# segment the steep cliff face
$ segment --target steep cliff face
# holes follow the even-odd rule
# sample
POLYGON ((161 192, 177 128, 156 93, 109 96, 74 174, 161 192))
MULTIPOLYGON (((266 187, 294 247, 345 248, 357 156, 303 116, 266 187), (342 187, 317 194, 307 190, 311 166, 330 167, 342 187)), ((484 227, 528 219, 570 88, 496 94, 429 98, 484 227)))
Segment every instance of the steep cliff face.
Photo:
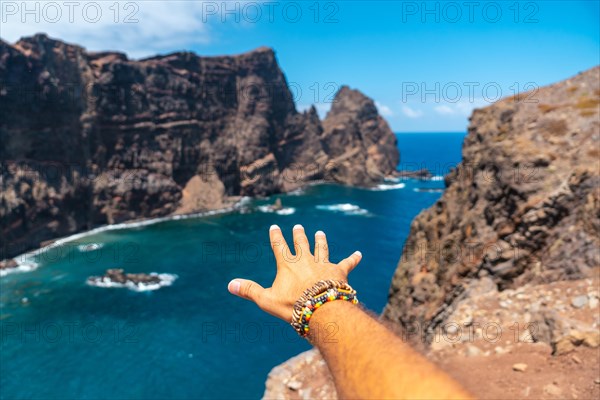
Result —
POLYGON ((445 178, 447 187, 442 197, 434 206, 420 214, 414 221, 390 289, 389 300, 383 314, 384 318, 401 326, 414 328, 415 324, 426 333, 445 321, 457 300, 462 299, 466 284, 473 279, 488 275, 500 290, 529 284, 588 277, 592 268, 600 266, 598 249, 600 245, 600 175, 598 167, 600 139, 600 68, 596 67, 572 78, 521 96, 502 100, 491 106, 474 111, 463 147, 463 160, 459 167, 445 178))
POLYGON ((336 96, 331 117, 322 124, 313 108, 305 113, 297 113, 284 76, 271 49, 263 48, 238 56, 200 57, 192 53, 177 53, 135 61, 115 52, 91 53, 80 47, 51 39, 44 34, 22 39, 13 46, 0 41, 0 158, 2 162, 2 195, 0 213, 4 248, 0 258, 9 257, 39 245, 41 241, 108 223, 220 208, 239 195, 262 195, 295 189, 308 181, 321 179, 356 185, 368 185, 393 172, 399 160, 395 136, 377 113, 372 101, 358 92, 344 87, 336 96))

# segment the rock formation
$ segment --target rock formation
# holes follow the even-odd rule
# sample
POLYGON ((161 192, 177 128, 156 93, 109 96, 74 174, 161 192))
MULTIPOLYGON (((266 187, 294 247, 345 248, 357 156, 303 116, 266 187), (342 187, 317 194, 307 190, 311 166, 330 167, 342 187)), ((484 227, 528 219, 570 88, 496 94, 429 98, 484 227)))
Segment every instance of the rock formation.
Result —
MULTIPOLYGON (((463 162, 445 178, 446 189, 440 200, 415 218, 390 288, 389 299, 381 319, 455 377, 479 398, 598 397, 599 347, 600 221, 600 66, 572 78, 538 90, 502 100, 488 107, 474 110, 463 148, 463 162), (484 331, 490 325, 499 329, 502 341, 492 340, 494 330, 484 331), (522 373, 527 364, 536 369, 536 379, 522 373)), ((324 398, 337 398, 330 376, 326 366, 316 350, 310 350, 274 368, 267 379, 265 398, 309 399, 315 393, 324 398)))
POLYGON ((106 224, 224 207, 240 196, 258 196, 292 190, 311 180, 326 180, 355 185, 369 185, 394 172, 399 159, 395 137, 386 123, 378 114, 373 101, 357 91, 343 86, 335 97, 331 112, 322 124, 314 108, 298 114, 284 76, 271 49, 261 48, 239 56, 205 57, 183 52, 134 61, 117 52, 94 52, 41 35, 21 39, 14 46, 0 40, 0 159, 2 163, 2 195, 0 213, 3 247, 0 259, 10 257, 37 246, 45 240, 106 224))
POLYGON ((436 204, 416 217, 392 282, 388 302, 383 314, 383 318, 404 328, 431 330, 444 321, 470 280, 488 275, 501 290, 520 286, 526 283, 539 283, 587 277, 593 268, 600 266, 598 249, 600 245, 600 176, 598 165, 600 138, 600 66, 572 78, 532 92, 504 99, 488 107, 474 111, 463 147, 463 162, 445 178, 446 190, 436 204))
POLYGON ((91 286, 110 288, 128 288, 135 291, 143 291, 156 290, 162 287, 171 285, 178 277, 172 274, 144 273, 125 273, 123 269, 108 269, 103 276, 92 276, 88 278, 86 283, 91 286))
POLYGON ((399 171, 397 175, 397 177, 402 178, 411 178, 423 180, 428 180, 432 178, 433 176, 431 172, 427 169, 418 169, 420 170, 412 171, 399 171))

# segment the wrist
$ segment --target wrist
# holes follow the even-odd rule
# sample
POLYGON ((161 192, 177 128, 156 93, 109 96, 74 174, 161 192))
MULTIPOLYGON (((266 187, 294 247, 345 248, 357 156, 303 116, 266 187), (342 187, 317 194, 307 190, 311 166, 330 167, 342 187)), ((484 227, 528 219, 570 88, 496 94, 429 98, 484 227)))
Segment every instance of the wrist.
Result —
POLYGON ((357 304, 358 300, 356 296, 356 292, 346 281, 330 280, 320 280, 311 287, 306 289, 294 305, 291 325, 301 337, 307 337, 310 330, 309 326, 313 315, 317 310, 326 304, 338 302, 357 304))
POLYGON ((355 307, 355 305, 348 301, 332 301, 324 304, 313 312, 313 316, 310 323, 319 323, 323 324, 332 322, 336 322, 339 318, 341 313, 343 313, 345 309, 355 307))

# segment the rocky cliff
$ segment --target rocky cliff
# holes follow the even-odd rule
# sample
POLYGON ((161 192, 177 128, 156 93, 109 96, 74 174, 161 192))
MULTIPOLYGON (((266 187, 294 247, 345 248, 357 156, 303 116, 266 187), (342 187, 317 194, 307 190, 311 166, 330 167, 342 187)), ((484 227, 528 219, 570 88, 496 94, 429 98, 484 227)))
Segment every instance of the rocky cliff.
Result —
POLYGON ((412 222, 410 234, 391 285, 388 303, 383 313, 383 318, 404 328, 419 329, 428 340, 431 331, 446 320, 455 302, 463 297, 466 285, 473 279, 488 275, 500 290, 517 287, 529 283, 540 283, 587 277, 595 267, 600 266, 600 173, 599 169, 600 143, 600 66, 572 78, 527 94, 501 100, 493 105, 473 112, 463 148, 463 162, 445 178, 447 189, 434 206, 423 212, 412 222))
MULTIPOLYGON (((600 277, 600 66, 564 81, 501 101, 473 112, 463 147, 463 162, 445 178, 446 189, 440 200, 415 218, 390 288, 388 301, 381 318, 479 398, 595 398, 600 392, 600 361, 597 349, 600 344, 599 289, 600 277)), ((329 371, 317 350, 310 350, 274 368, 267 379, 265 398, 338 398, 329 371)))
POLYGON ((378 114, 373 101, 357 91, 343 86, 335 97, 331 113, 322 123, 313 108, 303 113, 297 112, 285 78, 271 49, 263 48, 238 56, 204 57, 184 52, 134 61, 117 52, 91 53, 77 46, 36 34, 11 45, 0 40, 0 159, 2 163, 2 194, 0 212, 3 246, 0 259, 13 256, 38 245, 42 241, 109 223, 224 207, 239 196, 258 196, 295 189, 308 181, 325 180, 355 185, 369 185, 394 172, 399 159, 395 137, 386 123, 378 114))

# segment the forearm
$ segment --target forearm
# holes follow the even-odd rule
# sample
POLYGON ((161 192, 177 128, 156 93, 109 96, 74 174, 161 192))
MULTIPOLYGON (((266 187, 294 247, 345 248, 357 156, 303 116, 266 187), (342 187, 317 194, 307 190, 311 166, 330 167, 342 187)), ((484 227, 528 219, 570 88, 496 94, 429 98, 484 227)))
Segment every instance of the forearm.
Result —
POLYGON ((251 280, 235 279, 230 282, 228 287, 231 293, 255 302, 264 310, 288 322, 292 321, 299 334, 304 335, 306 320, 300 321, 304 311, 313 311, 308 327, 310 339, 321 351, 334 377, 338 393, 344 398, 412 398, 469 398, 468 394, 447 376, 413 350, 401 340, 355 305, 343 300, 329 301, 319 307, 307 296, 324 285, 333 290, 335 299, 335 282, 347 282, 347 276, 362 258, 361 252, 355 252, 337 264, 330 263, 326 235, 321 231, 315 232, 315 250, 312 254, 303 226, 297 225, 293 229, 295 257, 290 257, 290 251, 279 227, 274 225, 269 230, 271 244, 277 264, 277 274, 272 286, 266 289, 251 280))
POLYGON ((429 399, 466 398, 470 397, 463 389, 446 375, 416 352, 390 331, 356 306, 344 301, 334 301, 324 305, 315 312, 311 320, 311 342, 318 348, 325 359, 333 376, 340 398, 425 398, 429 399))

